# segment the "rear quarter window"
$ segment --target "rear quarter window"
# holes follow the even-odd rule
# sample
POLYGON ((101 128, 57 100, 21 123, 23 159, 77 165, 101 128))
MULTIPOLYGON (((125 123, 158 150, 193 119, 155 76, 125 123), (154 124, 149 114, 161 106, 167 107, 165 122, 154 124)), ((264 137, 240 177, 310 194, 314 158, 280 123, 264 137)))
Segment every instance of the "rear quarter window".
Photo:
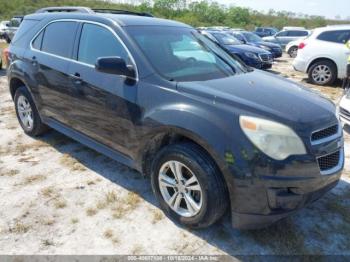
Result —
POLYGON ((317 38, 319 40, 330 42, 337 43, 345 44, 350 38, 350 30, 338 30, 334 31, 329 31, 321 33, 317 38))
POLYGON ((41 46, 41 50, 44 52, 67 58, 71 57, 75 37, 78 24, 76 22, 64 21, 58 21, 60 22, 55 22, 48 25, 45 29, 41 46))

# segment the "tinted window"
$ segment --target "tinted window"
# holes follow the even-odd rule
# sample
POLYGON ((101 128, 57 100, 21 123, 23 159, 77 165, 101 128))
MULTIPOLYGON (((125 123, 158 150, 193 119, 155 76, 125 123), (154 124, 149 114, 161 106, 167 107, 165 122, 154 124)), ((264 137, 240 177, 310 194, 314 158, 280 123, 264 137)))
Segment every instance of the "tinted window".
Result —
POLYGON ((64 57, 71 57, 71 52, 73 47, 75 35, 77 27, 77 22, 63 22, 56 22, 48 25, 45 29, 44 35, 42 43, 42 51, 52 54, 64 57))
POLYGON ((302 31, 292 30, 294 31, 289 31, 288 36, 294 37, 298 37, 307 36, 308 34, 308 32, 306 31, 302 31))
POLYGON ((44 33, 44 31, 41 31, 41 32, 35 39, 32 43, 33 48, 40 50, 41 48, 42 41, 44 33))
POLYGON ((213 35, 219 42, 220 43, 224 45, 236 45, 241 44, 237 39, 232 36, 228 35, 229 34, 213 33, 213 35))
POLYGON ((85 63, 89 64, 94 65, 98 57, 117 56, 123 58, 128 64, 128 54, 122 45, 118 40, 112 33, 112 32, 105 28, 97 25, 89 24, 84 24, 81 36, 78 55, 78 60, 85 63))
POLYGON ((280 37, 288 36, 288 31, 283 31, 281 32, 280 32, 275 36, 280 37))
POLYGON ((38 22, 37 20, 24 20, 21 24, 19 28, 15 34, 14 38, 12 39, 12 43, 14 43, 24 35, 28 33, 38 22))
POLYGON ((263 32, 263 28, 258 28, 257 27, 256 32, 263 32))
POLYGON ((330 42, 340 43, 345 44, 350 38, 350 31, 348 30, 339 30, 337 31, 329 31, 321 33, 317 38, 317 39, 330 42))

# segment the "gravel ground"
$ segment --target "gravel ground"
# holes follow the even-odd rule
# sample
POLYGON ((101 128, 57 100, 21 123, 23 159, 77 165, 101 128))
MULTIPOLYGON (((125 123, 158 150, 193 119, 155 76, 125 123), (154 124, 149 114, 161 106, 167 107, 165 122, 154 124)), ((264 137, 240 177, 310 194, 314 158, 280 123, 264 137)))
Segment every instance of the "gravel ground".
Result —
MULTIPOLYGON (((207 254, 251 255, 262 254, 350 254, 350 181, 348 160, 339 185, 318 201, 290 217, 262 230, 248 231, 240 231, 231 229, 229 215, 225 216, 219 223, 205 230, 194 231, 183 228, 165 217, 158 207, 150 189, 150 180, 144 178, 138 173, 54 131, 40 138, 34 139, 25 135, 20 128, 16 118, 12 101, 8 92, 7 81, 4 71, 0 71, 0 247, 0 254, 207 254)), ((306 83, 304 79, 305 75, 293 71, 290 58, 285 56, 276 62, 271 73, 278 74, 309 86, 336 101, 342 93, 339 87, 315 87, 306 83)), ((345 134, 346 145, 345 150, 348 159, 350 151, 349 135, 345 134)))

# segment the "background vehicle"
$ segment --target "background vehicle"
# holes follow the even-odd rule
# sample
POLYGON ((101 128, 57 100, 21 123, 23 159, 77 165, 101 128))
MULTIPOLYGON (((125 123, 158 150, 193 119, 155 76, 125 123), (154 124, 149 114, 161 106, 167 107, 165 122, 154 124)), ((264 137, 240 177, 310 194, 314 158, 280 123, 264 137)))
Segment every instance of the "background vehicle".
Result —
POLYGON ((342 98, 339 104, 339 115, 342 122, 342 123, 347 125, 350 126, 350 94, 348 91, 342 98))
POLYGON ((249 66, 260 69, 267 69, 272 67, 273 60, 273 56, 270 52, 260 48, 243 44, 237 39, 227 32, 203 30, 201 33, 210 39, 218 44, 227 51, 231 54, 235 55, 240 58, 243 62, 249 66))
POLYGON ((300 44, 301 43, 303 42, 305 38, 301 38, 303 39, 299 39, 294 41, 289 42, 286 46, 285 50, 291 58, 295 58, 296 57, 298 52, 298 48, 300 44))
POLYGON ((270 27, 257 27, 253 33, 254 33, 259 36, 262 37, 272 36, 276 34, 278 31, 278 29, 270 27))
POLYGON ((246 44, 264 49, 272 53, 273 57, 276 58, 281 57, 283 52, 281 46, 278 44, 263 41, 260 37, 253 33, 246 31, 232 31, 232 35, 239 40, 244 44, 246 44))
POLYGON ((23 19, 23 16, 16 16, 12 18, 8 24, 8 26, 5 31, 4 33, 4 37, 7 42, 10 43, 19 27, 23 19))
POLYGON ((310 31, 306 30, 283 30, 285 31, 281 31, 272 36, 263 38, 264 41, 271 42, 279 44, 284 48, 289 42, 297 40, 301 38, 303 38, 307 37, 310 33, 310 31))
POLYGON ((206 227, 216 222, 231 207, 232 222, 236 227, 251 228, 269 224, 312 202, 337 184, 344 164, 343 137, 339 128, 334 105, 329 101, 289 81, 266 72, 249 68, 234 59, 221 48, 189 26, 175 21, 147 17, 139 13, 97 14, 98 10, 85 10, 84 14, 75 12, 41 13, 27 16, 12 41, 9 49, 10 64, 8 70, 9 91, 14 101, 17 117, 26 135, 36 136, 46 132, 49 126, 102 153, 151 177, 152 189, 161 207, 167 215, 183 225, 196 228, 206 227))
POLYGON ((286 26, 282 28, 282 31, 289 30, 307 30, 303 27, 290 26, 286 26))
POLYGON ((0 24, 0 38, 3 38, 4 36, 4 34, 7 28, 8 28, 9 22, 10 21, 1 21, 0 24))
POLYGON ((337 78, 342 79, 346 77, 346 73, 347 59, 350 54, 349 48, 346 48, 345 44, 350 38, 350 25, 346 25, 344 26, 331 26, 315 29, 310 37, 306 39, 299 44, 298 54, 293 62, 293 66, 295 70, 307 73, 310 82, 319 85, 332 85, 337 78))

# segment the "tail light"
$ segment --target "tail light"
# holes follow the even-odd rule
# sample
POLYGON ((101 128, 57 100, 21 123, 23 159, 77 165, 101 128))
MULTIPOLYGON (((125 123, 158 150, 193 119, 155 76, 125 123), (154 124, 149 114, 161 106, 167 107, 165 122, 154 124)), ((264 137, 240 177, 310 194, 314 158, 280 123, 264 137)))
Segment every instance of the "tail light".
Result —
POLYGON ((302 49, 307 45, 303 42, 301 42, 298 47, 298 49, 302 49))

